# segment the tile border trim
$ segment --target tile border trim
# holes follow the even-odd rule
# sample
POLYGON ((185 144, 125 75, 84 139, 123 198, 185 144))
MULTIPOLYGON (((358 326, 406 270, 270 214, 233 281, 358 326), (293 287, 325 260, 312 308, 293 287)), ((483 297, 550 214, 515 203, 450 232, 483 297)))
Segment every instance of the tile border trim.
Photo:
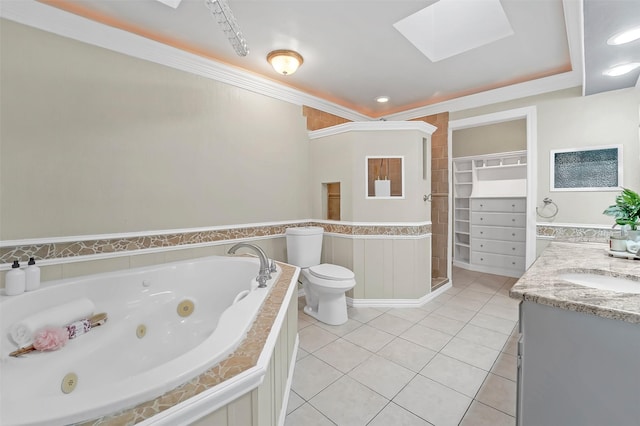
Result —
POLYGON ((542 240, 549 240, 565 242, 574 242, 607 243, 612 234, 616 234, 620 232, 619 228, 615 228, 605 225, 579 224, 564 224, 542 223, 537 223, 536 228, 536 238, 542 240))
POLYGON ((357 223, 309 220, 296 221, 241 225, 231 225, 223 227, 201 228, 122 234, 112 234, 72 237, 8 241, 0 242, 0 270, 7 270, 15 258, 25 263, 31 256, 42 266, 57 264, 143 254, 165 251, 203 247, 241 241, 280 237, 284 236, 287 227, 308 226, 320 226, 328 233, 353 238, 380 237, 407 238, 417 238, 431 233, 431 222, 407 223, 357 223))

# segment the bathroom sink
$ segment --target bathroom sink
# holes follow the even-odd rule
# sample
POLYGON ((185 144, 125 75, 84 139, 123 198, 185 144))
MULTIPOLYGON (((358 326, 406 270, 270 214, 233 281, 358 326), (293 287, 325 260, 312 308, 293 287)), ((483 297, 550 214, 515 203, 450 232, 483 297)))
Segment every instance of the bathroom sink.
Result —
POLYGON ((565 273, 558 275, 560 279, 579 285, 593 288, 626 293, 635 293, 640 294, 640 281, 625 278, 601 275, 590 273, 565 273))

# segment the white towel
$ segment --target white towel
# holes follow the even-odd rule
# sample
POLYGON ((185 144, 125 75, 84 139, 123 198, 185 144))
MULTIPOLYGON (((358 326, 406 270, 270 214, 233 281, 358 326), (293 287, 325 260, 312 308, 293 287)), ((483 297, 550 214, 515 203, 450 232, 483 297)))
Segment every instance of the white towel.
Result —
POLYGON ((9 332, 12 339, 19 347, 23 347, 32 343, 34 333, 44 327, 62 327, 72 322, 91 317, 95 310, 94 304, 90 299, 82 298, 61 305, 46 309, 38 313, 25 318, 15 323, 10 327, 9 332))

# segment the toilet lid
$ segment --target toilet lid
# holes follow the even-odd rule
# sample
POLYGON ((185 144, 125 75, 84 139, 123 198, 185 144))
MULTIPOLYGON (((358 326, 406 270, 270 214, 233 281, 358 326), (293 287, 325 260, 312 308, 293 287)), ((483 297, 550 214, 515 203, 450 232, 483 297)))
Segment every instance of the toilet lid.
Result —
POLYGON ((308 268, 311 274, 319 278, 330 280, 349 280, 354 278, 354 273, 350 270, 346 268, 336 265, 330 264, 321 264, 308 268))

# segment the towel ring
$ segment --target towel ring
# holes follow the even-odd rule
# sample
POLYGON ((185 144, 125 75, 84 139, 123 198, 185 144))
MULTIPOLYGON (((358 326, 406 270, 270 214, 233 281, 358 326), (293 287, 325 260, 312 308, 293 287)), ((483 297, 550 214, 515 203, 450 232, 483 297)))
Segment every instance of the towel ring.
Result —
POLYGON ((549 205, 553 205, 555 207, 555 211, 550 215, 548 216, 542 215, 539 211, 537 206, 536 208, 536 212, 539 216, 543 218, 548 219, 554 218, 557 214, 559 209, 558 208, 557 204, 547 197, 546 196, 543 200, 544 205, 543 209, 549 205))

